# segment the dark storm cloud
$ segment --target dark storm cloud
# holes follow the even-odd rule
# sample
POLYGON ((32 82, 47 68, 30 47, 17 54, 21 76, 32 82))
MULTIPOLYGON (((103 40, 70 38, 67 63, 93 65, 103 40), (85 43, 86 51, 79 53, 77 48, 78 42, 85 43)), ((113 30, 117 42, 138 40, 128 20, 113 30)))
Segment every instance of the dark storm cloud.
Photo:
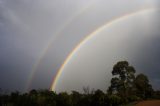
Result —
MULTIPOLYGON (((51 40, 56 37, 55 33, 60 32, 64 25, 68 23, 77 12, 81 12, 81 9, 88 7, 88 5, 92 4, 93 0, 92 1, 84 1, 86 0, 76 1, 64 0, 63 2, 58 0, 50 0, 46 1, 42 0, 35 1, 37 0, 0 0, 0 57, 0 79, 1 77, 0 84, 0 88, 12 90, 15 89, 19 90, 23 90, 29 77, 34 65, 40 57, 44 50, 48 45, 51 40)), ((48 73, 43 77, 44 84, 38 82, 34 83, 35 87, 42 86, 42 88, 49 88, 50 82, 54 75, 51 75, 56 72, 57 68, 53 69, 47 69, 48 65, 45 65, 40 72, 46 72, 43 70, 52 71, 52 74, 48 73), (46 79, 50 76, 50 80, 46 79)), ((61 61, 57 56, 57 60, 53 60, 48 64, 58 64, 58 68, 61 61)), ((61 57, 61 55, 58 56, 61 57)))
MULTIPOLYGON (((149 23, 150 23, 150 27, 145 31, 147 32, 146 35, 149 35, 145 42, 138 47, 134 57, 137 61, 133 62, 137 69, 138 74, 139 73, 143 73, 150 77, 148 78, 151 79, 151 83, 152 83, 154 88, 156 89, 160 89, 159 83, 160 79, 159 80, 160 70, 160 54, 160 42, 159 44, 160 38, 160 29, 159 31, 160 25, 160 20, 159 22, 160 15, 160 11, 159 11, 155 14, 153 14, 149 23)), ((140 35, 142 34, 140 33, 136 33, 140 35)), ((137 39, 139 39, 138 37, 137 39)))
MULTIPOLYGON (((43 57, 37 66, 35 74, 33 79, 31 88, 49 88, 51 84, 53 78, 63 62, 69 54, 79 42, 89 34, 102 25, 116 17, 138 10, 144 7, 149 8, 156 8, 160 6, 158 0, 134 0, 132 4, 130 1, 126 0, 124 2, 115 0, 87 0, 89 1, 83 0, 46 0, 0 0, 0 74, 0 88, 5 89, 10 89, 23 90, 29 77, 34 65, 36 64, 40 57, 43 57), (46 52, 44 56, 42 55, 49 44, 50 44, 49 48, 46 52), (49 42, 53 42, 51 44, 49 42)), ((154 82, 159 81, 157 78, 154 82)), ((156 51, 152 54, 156 55, 156 51)), ((137 55, 137 57, 141 57, 141 55, 137 55)), ((150 42, 148 45, 152 46, 150 42)))
POLYGON ((151 79, 151 83, 153 84, 154 88, 159 89, 160 89, 160 87, 158 83, 160 82, 159 76, 160 74, 160 70, 159 72, 160 68, 160 52, 159 47, 160 49, 160 42, 159 44, 160 38, 160 31, 159 34, 157 36, 151 35, 152 36, 153 36, 150 40, 142 45, 142 47, 140 47, 138 52, 137 55, 138 53, 137 57, 134 57, 139 61, 136 61, 136 65, 138 69, 137 68, 138 73, 145 73, 148 77, 149 75, 149 79, 151 79))
MULTIPOLYGON (((29 74, 33 65, 35 61, 38 57, 46 42, 50 36, 51 35, 47 32, 50 32, 52 26, 49 26, 54 21, 50 22, 44 21, 47 20, 51 20, 46 18, 50 17, 45 12, 40 10, 45 10, 40 8, 40 6, 35 7, 35 3, 28 1, 14 0, 16 1, 10 0, 5 0, 7 1, 2 1, 0 4, 0 57, 0 70, 1 74, 0 75, 1 80, 0 81, 0 88, 4 89, 4 90, 8 89, 9 90, 23 90, 25 86, 28 79, 29 74), (43 25, 44 26, 40 28, 38 24, 42 24, 41 26, 43 25), (48 25, 49 27, 45 29, 43 27, 44 27, 48 25), (45 36, 43 36, 44 34, 45 32, 45 36), (43 22, 45 23, 40 23, 43 22)), ((53 30, 56 28, 52 29, 53 30)))
POLYGON ((11 43, 12 41, 9 42, 5 42, 6 44, 3 42, 0 43, 1 47, 0 52, 1 50, 0 57, 0 73, 1 71, 0 78, 1 78, 0 83, 1 84, 0 87, 1 88, 5 90, 7 89, 10 90, 16 90, 18 89, 22 91, 25 85, 28 73, 28 70, 30 70, 30 65, 32 65, 34 59, 26 53, 24 52, 26 51, 20 51, 20 50, 15 48, 13 43, 11 43), (12 49, 13 48, 15 49, 12 49))

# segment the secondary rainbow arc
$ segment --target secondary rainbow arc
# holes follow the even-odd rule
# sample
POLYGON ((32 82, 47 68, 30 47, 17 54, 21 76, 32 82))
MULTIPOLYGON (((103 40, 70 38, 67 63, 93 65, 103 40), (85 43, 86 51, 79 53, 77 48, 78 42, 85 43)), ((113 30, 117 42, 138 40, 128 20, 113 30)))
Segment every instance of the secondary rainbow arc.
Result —
POLYGON ((45 55, 48 51, 52 44, 57 38, 58 37, 62 34, 60 33, 64 31, 62 30, 66 30, 64 29, 70 24, 78 17, 86 12, 87 12, 87 10, 91 9, 93 5, 97 3, 95 2, 94 2, 90 4, 86 7, 82 9, 73 15, 73 17, 69 18, 65 23, 59 30, 55 32, 55 37, 52 37, 48 44, 47 45, 44 49, 42 53, 40 55, 38 59, 34 65, 33 66, 31 70, 31 72, 28 78, 27 85, 26 83, 25 91, 28 91, 31 84, 31 82, 36 71, 38 66, 42 60, 45 55))

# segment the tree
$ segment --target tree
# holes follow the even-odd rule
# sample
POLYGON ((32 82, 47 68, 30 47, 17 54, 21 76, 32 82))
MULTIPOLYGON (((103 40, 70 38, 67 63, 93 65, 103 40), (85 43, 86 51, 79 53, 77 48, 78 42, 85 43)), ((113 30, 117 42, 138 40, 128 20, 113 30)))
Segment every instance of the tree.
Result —
POLYGON ((80 102, 80 100, 82 97, 82 96, 79 92, 75 91, 72 91, 71 98, 73 102, 73 106, 78 106, 80 102))
POLYGON ((141 74, 137 75, 137 76, 134 82, 137 89, 137 92, 136 92, 138 96, 139 96, 145 99, 146 98, 148 98, 152 96, 153 92, 152 85, 149 84, 149 81, 146 75, 142 74, 141 74))
POLYGON ((111 106, 120 106, 118 105, 122 104, 122 102, 121 97, 120 97, 116 95, 109 95, 108 98, 108 103, 109 101, 108 105, 111 106))
POLYGON ((105 106, 105 94, 102 92, 104 91, 102 91, 98 89, 99 90, 96 90, 92 97, 92 106, 105 106))
POLYGON ((56 97, 57 101, 57 106, 72 106, 73 105, 70 95, 66 92, 61 92, 60 94, 59 92, 57 99, 56 97))
POLYGON ((128 97, 131 92, 131 90, 133 86, 133 82, 135 78, 135 75, 134 75, 136 71, 135 71, 134 67, 130 66, 128 62, 126 61, 121 61, 117 62, 117 64, 115 64, 112 71, 112 75, 116 77, 113 77, 111 80, 111 85, 108 90, 108 93, 113 94, 117 94, 121 96, 122 97, 128 97))

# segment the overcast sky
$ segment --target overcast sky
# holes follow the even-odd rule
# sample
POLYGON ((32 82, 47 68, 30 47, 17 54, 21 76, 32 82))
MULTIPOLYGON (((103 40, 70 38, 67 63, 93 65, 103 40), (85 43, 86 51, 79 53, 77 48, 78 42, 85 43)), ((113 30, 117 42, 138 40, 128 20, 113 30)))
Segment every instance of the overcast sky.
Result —
MULTIPOLYGON (((114 62, 120 60, 122 55, 126 59, 130 60, 133 65, 141 72, 145 72, 150 77, 155 88, 160 88, 159 71, 160 57, 159 55, 160 51, 158 50, 160 46, 159 39, 160 41, 160 32, 158 28, 160 28, 160 24, 159 20, 160 16, 159 7, 160 6, 158 0, 136 0, 132 1, 128 0, 64 0, 0 0, 0 88, 7 91, 16 90, 25 91, 28 87, 29 89, 36 88, 50 88, 53 79, 61 65, 74 48, 88 35, 105 24, 122 16, 144 10, 156 9, 156 11, 140 14, 122 21, 114 25, 110 28, 104 28, 98 35, 97 40, 82 46, 82 48, 77 54, 78 57, 73 58, 66 67, 63 74, 60 79, 59 84, 60 87, 68 90, 75 87, 85 86, 85 84, 80 84, 76 85, 77 82, 64 82, 62 81, 70 76, 76 76, 75 72, 84 73, 88 68, 87 72, 91 73, 94 66, 103 71, 97 72, 99 76, 95 75, 94 79, 97 80, 91 87, 100 88, 104 89, 104 86, 97 81, 105 81, 106 79, 100 75, 104 75, 104 70, 110 70, 114 62), (113 40, 115 40, 111 43, 117 42, 121 43, 123 41, 122 45, 126 48, 132 48, 124 52, 117 46, 105 45, 113 40), (89 69, 83 62, 78 65, 77 62, 83 61, 81 54, 87 56, 86 61, 96 61, 91 63, 89 69), (94 50, 101 51, 102 54, 100 58, 94 50), (91 50, 93 55, 98 57, 91 59, 89 58, 91 50), (107 50, 110 50, 110 54, 107 54, 107 50), (72 83, 71 87, 65 87, 72 83), (117 33, 116 31, 120 31, 122 33, 117 33), (113 57, 119 57, 114 60, 113 57), (108 63, 107 67, 103 65, 108 63), (116 51, 120 53, 113 53, 116 51), (102 52, 106 53, 106 55, 102 53, 102 52), (107 58, 111 56, 108 60, 107 58), (72 70, 77 70, 73 72, 72 70)), ((88 77, 82 81, 87 80, 87 86, 93 78, 88 77)), ((76 80, 81 82, 81 78, 76 80)), ((76 79, 71 77, 70 80, 76 79)), ((58 85, 56 89, 59 89, 58 85)), ((106 71, 106 76, 108 75, 106 71)))

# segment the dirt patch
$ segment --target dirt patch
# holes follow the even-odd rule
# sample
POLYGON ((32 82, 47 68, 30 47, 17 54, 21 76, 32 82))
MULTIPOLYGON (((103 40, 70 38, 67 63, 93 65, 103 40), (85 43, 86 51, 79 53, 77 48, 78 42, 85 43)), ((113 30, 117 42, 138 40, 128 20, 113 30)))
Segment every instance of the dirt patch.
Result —
POLYGON ((140 102, 137 104, 135 105, 138 106, 160 106, 160 100, 147 100, 149 101, 144 101, 140 102))

